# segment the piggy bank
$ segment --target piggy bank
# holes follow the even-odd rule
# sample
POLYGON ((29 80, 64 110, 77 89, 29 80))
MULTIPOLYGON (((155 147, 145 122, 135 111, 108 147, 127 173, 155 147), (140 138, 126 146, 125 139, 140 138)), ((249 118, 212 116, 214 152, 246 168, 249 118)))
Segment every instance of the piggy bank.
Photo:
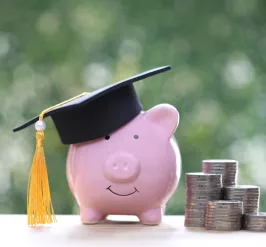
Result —
POLYGON ((165 212, 165 208, 167 203, 177 188, 180 177, 181 169, 181 158, 179 148, 174 137, 174 133, 179 123, 179 114, 175 107, 168 104, 160 104, 146 111, 141 111, 137 116, 127 123, 105 137, 82 143, 74 144, 70 145, 67 160, 66 170, 68 183, 71 191, 80 208, 80 216, 82 224, 96 224, 105 218, 109 215, 132 215, 137 216, 142 224, 149 225, 156 225, 160 223, 165 212))

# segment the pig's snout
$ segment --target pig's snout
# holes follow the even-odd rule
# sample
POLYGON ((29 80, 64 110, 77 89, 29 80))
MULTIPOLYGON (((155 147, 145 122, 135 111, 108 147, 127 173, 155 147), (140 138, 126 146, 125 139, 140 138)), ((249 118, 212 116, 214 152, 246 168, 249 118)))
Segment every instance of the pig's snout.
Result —
POLYGON ((108 157, 104 167, 105 176, 110 180, 114 182, 118 182, 123 183, 130 182, 135 180, 139 174, 140 170, 140 164, 137 158, 132 155, 132 154, 120 151, 115 153, 108 157))

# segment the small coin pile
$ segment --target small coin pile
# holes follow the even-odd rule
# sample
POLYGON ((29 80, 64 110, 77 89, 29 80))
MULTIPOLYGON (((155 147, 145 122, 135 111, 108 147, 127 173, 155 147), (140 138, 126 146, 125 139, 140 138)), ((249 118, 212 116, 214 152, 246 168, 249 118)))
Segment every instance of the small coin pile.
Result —
POLYGON ((244 228, 245 230, 254 231, 262 231, 266 232, 266 213, 261 212, 259 213, 246 213, 244 216, 244 228))
POLYGON ((243 213, 258 213, 260 196, 260 189, 258 186, 250 185, 236 185, 232 186, 226 186, 223 188, 224 192, 223 200, 239 200, 243 202, 243 213))
POLYGON ((237 184, 238 172, 238 161, 234 160, 203 160, 202 163, 202 169, 204 173, 218 174, 222 174, 222 178, 223 186, 228 186, 237 184))
POLYGON ((219 200, 217 201, 211 201, 207 202, 206 206, 205 223, 205 229, 209 230, 226 231, 232 231, 241 230, 242 225, 242 221, 243 203, 240 201, 233 201, 219 200))
POLYGON ((266 213, 259 212, 260 188, 254 185, 238 185, 237 177, 238 175, 238 161, 234 160, 216 160, 202 160, 202 172, 188 173, 186 175, 186 195, 185 218, 185 227, 204 227, 209 230, 241 230, 239 229, 258 231, 266 231, 266 213), (240 212, 240 206, 242 211, 240 212))
POLYGON ((222 176, 219 174, 205 174, 201 172, 197 173, 186 173, 186 196, 185 219, 185 227, 204 227, 206 203, 211 200, 221 200, 222 176))

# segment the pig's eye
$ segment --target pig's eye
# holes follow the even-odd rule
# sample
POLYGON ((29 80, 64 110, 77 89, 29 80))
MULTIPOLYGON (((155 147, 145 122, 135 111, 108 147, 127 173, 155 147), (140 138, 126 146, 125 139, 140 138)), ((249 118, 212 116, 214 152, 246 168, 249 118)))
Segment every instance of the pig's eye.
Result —
POLYGON ((108 134, 106 137, 105 135, 105 140, 109 140, 110 138, 110 136, 108 134))
POLYGON ((140 137, 138 135, 134 135, 134 139, 138 139, 140 137))

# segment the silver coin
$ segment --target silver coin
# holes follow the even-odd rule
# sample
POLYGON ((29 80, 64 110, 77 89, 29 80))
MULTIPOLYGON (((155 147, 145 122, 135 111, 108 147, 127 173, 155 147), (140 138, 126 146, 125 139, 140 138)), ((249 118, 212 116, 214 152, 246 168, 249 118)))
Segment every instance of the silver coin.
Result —
MULTIPOLYGON (((186 195, 198 195, 202 196, 207 195, 205 196, 212 194, 219 194, 219 196, 222 192, 222 190, 221 189, 213 190, 214 189, 206 190, 188 190, 190 189, 186 190, 186 195)), ((248 200, 252 202, 256 200, 254 199, 250 199, 252 200, 248 200)))
POLYGON ((185 181, 188 182, 193 182, 197 183, 204 182, 214 182, 218 181, 218 182, 222 180, 222 175, 220 174, 205 174, 207 173, 204 174, 200 176, 191 176, 187 174, 186 173, 185 181))
POLYGON ((191 205, 187 205, 185 208, 185 210, 189 211, 198 210, 205 210, 207 209, 203 206, 196 206, 192 205, 191 207, 191 205))
POLYGON ((192 217, 201 217, 201 218, 205 216, 205 211, 204 210, 200 211, 201 210, 195 211, 189 211, 185 209, 185 215, 192 217))
POLYGON ((249 196, 253 197, 251 196, 255 197, 260 195, 260 193, 256 191, 257 192, 249 191, 235 191, 229 192, 231 191, 226 190, 226 188, 224 188, 225 194, 229 196, 249 196))
POLYGON ((245 194, 246 192, 251 193, 259 194, 260 190, 260 187, 252 185, 234 185, 232 186, 224 186, 225 191, 229 193, 245 194))
POLYGON ((217 189, 221 189, 223 187, 222 184, 223 183, 209 183, 210 182, 203 184, 204 183, 200 184, 191 184, 187 183, 186 186, 187 189, 212 189, 210 188, 217 189))
POLYGON ((248 200, 249 199, 258 199, 260 196, 260 194, 254 193, 244 192, 246 193, 228 193, 228 192, 224 190, 224 196, 226 197, 233 198, 237 198, 237 197, 239 198, 248 200))
POLYGON ((233 169, 237 170, 238 166, 236 163, 230 163, 232 164, 226 163, 207 163, 203 161, 202 163, 202 167, 204 171, 204 167, 213 168, 220 168, 229 169, 233 169))
POLYGON ((216 194, 218 195, 206 195, 202 196, 198 195, 192 196, 188 199, 201 200, 207 200, 205 201, 211 200, 215 200, 220 199, 221 195, 220 197, 220 194, 216 194))
POLYGON ((244 209, 253 209, 258 207, 259 205, 259 203, 254 204, 250 204, 246 203, 246 205, 244 201, 244 209))
POLYGON ((205 222, 209 222, 211 225, 211 223, 216 224, 216 223, 219 224, 216 222, 227 222, 228 224, 230 223, 234 224, 233 223, 241 224, 242 223, 242 219, 241 217, 235 218, 228 218, 224 219, 220 217, 221 218, 205 218, 205 222))
POLYGON ((213 221, 208 219, 207 221, 205 218, 205 223, 206 225, 223 226, 236 226, 241 225, 241 219, 232 221, 218 220, 213 220, 213 221))
POLYGON ((186 220, 184 226, 188 228, 204 228, 205 225, 203 221, 203 223, 201 222, 188 222, 186 220))
POLYGON ((222 229, 240 229, 242 228, 242 224, 240 223, 231 223, 225 224, 222 222, 217 222, 216 224, 212 224, 207 222, 204 222, 205 228, 222 229))
POLYGON ((231 223, 237 223, 241 224, 242 219, 241 217, 235 218, 225 218, 221 217, 213 218, 205 217, 205 222, 213 223, 218 222, 222 222, 220 221, 231 223))
POLYGON ((238 172, 236 171, 227 171, 223 169, 206 169, 204 172, 208 174, 209 173, 215 174, 219 174, 222 175, 222 180, 238 179, 237 178, 238 172))
POLYGON ((238 209, 243 208, 243 204, 235 205, 211 205, 207 203, 206 206, 211 209, 230 209, 228 210, 233 209, 238 209))
POLYGON ((194 219, 197 220, 195 219, 199 220, 202 219, 200 220, 204 220, 204 214, 191 214, 193 215, 189 214, 185 214, 185 219, 194 220, 194 219))
POLYGON ((205 193, 207 194, 187 194, 186 197, 187 199, 202 200, 219 200, 221 196, 221 194, 219 193, 209 194, 205 193), (212 198, 214 199, 211 199, 212 198))
POLYGON ((221 209, 234 209, 243 208, 243 204, 244 205, 243 201, 241 201, 241 204, 237 204, 233 205, 234 204, 230 205, 212 205, 207 203, 207 204, 206 206, 210 208, 221 209))
POLYGON ((222 185, 222 181, 218 180, 206 180, 202 181, 196 180, 189 180, 189 178, 186 182, 186 185, 191 186, 208 186, 215 185, 213 186, 217 185, 220 186, 222 185))
POLYGON ((205 213, 206 211, 205 210, 207 209, 203 208, 196 208, 186 207, 185 210, 185 212, 189 213, 190 212, 201 212, 205 213))
POLYGON ((225 199, 226 198, 225 200, 235 200, 248 202, 252 203, 253 202, 257 202, 261 199, 259 197, 253 198, 254 197, 249 198, 244 196, 228 196, 224 195, 225 199))
POLYGON ((266 212, 259 212, 255 213, 248 213, 244 214, 244 218, 243 229, 253 231, 261 231, 265 232, 266 230, 266 212))
POLYGON ((205 189, 216 188, 214 189, 222 188, 222 183, 218 182, 220 183, 216 183, 210 184, 212 183, 198 184, 189 184, 185 185, 188 187, 186 188, 193 189, 205 189))
POLYGON ((194 192, 201 193, 205 193, 206 191, 209 192, 221 192, 221 188, 223 187, 218 187, 219 186, 215 187, 204 187, 206 188, 200 187, 202 188, 198 187, 199 188, 193 187, 187 187, 186 190, 188 192, 196 193, 194 192))
POLYGON ((196 184, 213 183, 221 183, 222 181, 222 175, 220 174, 216 174, 215 173, 216 177, 188 177, 187 175, 185 182, 189 184, 196 184))
POLYGON ((233 175, 232 177, 228 175, 224 174, 226 175, 222 175, 224 176, 222 182, 223 182, 223 186, 236 186, 234 185, 225 185, 224 182, 230 183, 231 181, 231 183, 236 182, 237 182, 237 180, 236 175, 233 175))
POLYGON ((243 214, 243 210, 242 208, 236 209, 219 209, 211 208, 211 209, 207 207, 206 208, 206 213, 211 214, 229 214, 227 215, 236 214, 241 214, 239 213, 243 214))
MULTIPOLYGON (((192 196, 194 195, 205 196, 219 194, 219 195, 221 194, 221 190, 212 190, 198 191, 194 191, 186 190, 186 195, 190 195, 192 196)), ((254 201, 256 200, 251 200, 254 201)))
POLYGON ((188 220, 205 220, 205 218, 201 215, 193 215, 185 214, 185 219, 188 220))
POLYGON ((234 185, 237 183, 238 165, 238 161, 234 160, 203 160, 202 163, 202 169, 204 173, 208 173, 221 174, 222 176, 222 181, 224 186, 230 185, 234 185))
POLYGON ((206 215, 205 213, 205 219, 212 221, 216 220, 219 221, 224 221, 229 222, 227 221, 231 222, 229 221, 241 220, 242 218, 242 214, 238 215, 225 216, 223 215, 206 215))
POLYGON ((222 227, 220 226, 235 227, 241 227, 241 220, 231 222, 227 221, 228 222, 222 221, 206 221, 205 219, 204 224, 205 222, 205 226, 217 226, 222 227))
POLYGON ((241 201, 233 200, 227 200, 229 201, 223 200, 219 200, 215 201, 210 201, 209 200, 208 205, 218 205, 216 206, 227 205, 225 206, 230 205, 241 205, 242 203, 241 201))
POLYGON ((205 228, 206 230, 219 231, 237 231, 241 230, 241 227, 221 227, 217 226, 219 227, 206 226, 205 228))
POLYGON ((215 220, 205 219, 205 224, 214 225, 229 225, 227 226, 232 225, 232 226, 236 225, 240 225, 241 223, 241 219, 229 221, 221 220, 215 220))
POLYGON ((219 215, 230 216, 239 215, 243 215, 243 214, 242 210, 233 210, 235 211, 231 210, 211 210, 205 209, 206 216, 207 215, 219 215))
POLYGON ((231 226, 225 225, 207 225, 206 223, 205 228, 206 230, 210 230, 223 231, 236 231, 241 230, 242 226, 240 225, 231 226))
POLYGON ((207 209, 206 208, 205 212, 207 216, 229 216, 227 217, 234 216, 243 215, 243 214, 242 210, 234 211, 222 210, 224 211, 218 210, 220 211, 216 210, 213 210, 211 211, 207 209))
POLYGON ((201 176, 191 176, 187 175, 186 178, 186 182, 191 183, 189 182, 194 183, 192 182, 196 183, 213 182, 221 181, 222 177, 222 175, 220 174, 205 174, 201 176), (209 175, 211 176, 206 176, 209 175))
POLYGON ((186 173, 186 176, 185 177, 187 181, 220 181, 222 179, 222 175, 220 174, 208 174, 201 172, 197 172, 199 173, 186 173))
POLYGON ((207 201, 208 201, 210 200, 206 200, 206 198, 200 199, 198 199, 196 200, 189 197, 186 197, 186 204, 193 205, 203 204, 203 202, 206 206, 207 201))
POLYGON ((200 217, 192 217, 186 216, 185 219, 187 222, 203 222, 206 220, 204 218, 200 217))
POLYGON ((241 209, 237 210, 214 210, 216 209, 212 210, 206 209, 205 211, 207 215, 222 215, 227 216, 242 215, 243 213, 243 211, 241 209))
POLYGON ((204 221, 205 220, 203 216, 202 218, 202 215, 190 215, 186 214, 185 217, 186 220, 189 221, 194 221, 194 223, 197 219, 199 221, 200 220, 204 221))
POLYGON ((238 210, 240 211, 220 211, 214 210, 216 211, 211 211, 206 209, 206 211, 205 209, 206 216, 211 217, 217 216, 230 217, 239 216, 243 215, 242 211, 238 210))
POLYGON ((205 226, 205 222, 204 219, 199 219, 195 218, 195 219, 190 218, 186 218, 184 224, 187 227, 198 227, 203 228, 205 226))
POLYGON ((251 214, 245 214, 245 217, 248 218, 253 219, 257 219, 261 218, 262 219, 266 219, 266 212, 259 212, 255 214, 249 213, 251 214))
POLYGON ((226 188, 231 189, 260 189, 260 187, 256 185, 237 185, 235 186, 229 186, 226 188))
POLYGON ((207 201, 205 199, 203 200, 191 200, 190 198, 186 198, 186 202, 185 205, 189 205, 193 206, 191 205, 200 206, 206 206, 207 201))
MULTIPOLYGON (((239 190, 235 189, 236 190, 226 188, 229 186, 224 186, 225 191, 229 194, 233 194, 242 195, 249 194, 254 195, 252 194, 256 195, 260 194, 260 191, 258 190, 253 190, 243 189, 239 190)), ((231 186, 235 186, 237 185, 233 185, 231 186)))
POLYGON ((205 223, 205 219, 200 217, 185 217, 185 221, 188 223, 195 223, 204 224, 205 223))
POLYGON ((209 207, 222 208, 237 208, 242 206, 243 205, 243 201, 239 200, 215 200, 211 201, 208 201, 207 204, 209 207), (215 201, 221 201, 217 203, 212 203, 215 201))
POLYGON ((221 174, 222 176, 223 181, 224 179, 235 178, 235 179, 237 178, 237 174, 238 174, 237 170, 226 170, 223 168, 219 169, 211 168, 212 169, 208 168, 204 170, 204 173, 221 174))
POLYGON ((246 226, 249 227, 266 227, 266 226, 265 222, 255 222, 245 221, 246 226))
POLYGON ((206 212, 208 212, 210 214, 226 214, 231 215, 229 214, 243 213, 243 208, 233 209, 222 209, 210 208, 206 208, 206 212))
POLYGON ((225 217, 233 217, 237 216, 241 217, 239 216, 243 215, 243 213, 239 211, 237 212, 225 212, 227 211, 221 212, 218 211, 214 212, 216 211, 212 212, 214 211, 211 212, 207 210, 205 211, 206 217, 216 217, 220 216, 225 217))
MULTIPOLYGON (((254 206, 259 204, 259 201, 257 200, 247 201, 249 200, 242 200, 238 198, 237 199, 242 201, 244 206, 254 206)), ((234 200, 237 198, 233 198, 230 200, 234 200)))
POLYGON ((185 211, 185 213, 191 214, 196 213, 204 213, 205 215, 205 209, 190 209, 186 208, 185 211))
POLYGON ((213 180, 197 181, 187 180, 186 182, 186 186, 197 187, 207 187, 214 186, 218 187, 223 186, 222 181, 218 180, 213 180))
POLYGON ((234 165, 208 165, 204 164, 203 167, 202 171, 205 173, 213 173, 217 174, 217 172, 220 172, 224 174, 225 173, 237 173, 238 171, 238 167, 234 165))
POLYGON ((248 209, 250 210, 245 209, 247 210, 244 209, 243 211, 244 215, 246 213, 256 213, 260 210, 258 209, 253 209, 255 210, 248 209))

